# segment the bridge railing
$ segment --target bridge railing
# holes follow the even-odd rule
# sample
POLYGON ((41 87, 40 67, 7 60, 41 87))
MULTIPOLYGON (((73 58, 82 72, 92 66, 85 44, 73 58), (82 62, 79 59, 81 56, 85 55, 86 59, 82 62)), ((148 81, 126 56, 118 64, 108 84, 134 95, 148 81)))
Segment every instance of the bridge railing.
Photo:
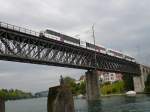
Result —
POLYGON ((4 22, 0 22, 0 27, 2 27, 16 31, 17 31, 28 34, 36 36, 39 36, 39 32, 38 32, 31 30, 21 27, 9 24, 4 22))
MULTIPOLYGON (((0 27, 6 28, 9 29, 20 32, 28 34, 35 36, 39 36, 40 34, 40 33, 26 28, 21 27, 7 23, 3 22, 0 22, 0 27)), ((46 35, 46 37, 54 39, 59 41, 63 41, 60 39, 61 37, 58 38, 52 35, 46 35)), ((67 42, 65 43, 73 44, 73 43, 65 41, 67 42)), ((81 41, 85 43, 87 41, 81 41)), ((81 45, 80 45, 82 47, 86 47, 81 45)), ((76 44, 75 43, 75 45, 76 45, 76 44)))

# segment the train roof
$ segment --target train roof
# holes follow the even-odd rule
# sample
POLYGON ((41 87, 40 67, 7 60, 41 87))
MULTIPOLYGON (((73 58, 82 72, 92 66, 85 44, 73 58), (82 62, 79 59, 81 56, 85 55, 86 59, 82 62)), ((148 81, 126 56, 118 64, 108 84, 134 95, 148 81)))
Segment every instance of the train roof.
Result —
POLYGON ((94 47, 106 49, 104 46, 100 45, 95 45, 91 43, 87 42, 86 43, 87 47, 96 48, 94 47))
POLYGON ((110 51, 115 52, 120 54, 124 54, 125 53, 115 50, 109 48, 108 51, 110 51))
POLYGON ((135 58, 127 54, 125 54, 125 58, 126 57, 130 58, 135 59, 135 58))

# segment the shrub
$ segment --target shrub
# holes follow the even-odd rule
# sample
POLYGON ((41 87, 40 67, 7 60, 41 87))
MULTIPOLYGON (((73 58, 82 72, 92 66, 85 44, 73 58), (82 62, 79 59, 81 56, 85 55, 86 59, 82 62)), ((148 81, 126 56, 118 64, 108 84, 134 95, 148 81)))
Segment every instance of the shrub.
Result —
POLYGON ((104 83, 101 87, 100 89, 101 93, 101 94, 105 95, 110 94, 123 93, 124 89, 124 81, 118 81, 111 84, 109 83, 104 83))

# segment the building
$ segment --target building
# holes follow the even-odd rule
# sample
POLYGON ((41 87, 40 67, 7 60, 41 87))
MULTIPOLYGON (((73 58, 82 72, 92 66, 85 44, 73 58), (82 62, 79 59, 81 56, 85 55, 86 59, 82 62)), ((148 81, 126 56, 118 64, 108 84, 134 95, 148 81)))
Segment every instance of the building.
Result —
POLYGON ((105 72, 100 72, 99 75, 99 80, 103 83, 108 82, 112 83, 116 81, 122 80, 122 74, 121 73, 117 73, 105 72))
MULTIPOLYGON (((102 83, 108 82, 112 83, 116 81, 122 80, 122 74, 120 73, 115 73, 107 72, 103 72, 99 71, 98 75, 99 73, 98 77, 101 84, 102 83)), ((80 83, 86 80, 85 75, 82 75, 79 80, 80 83)))

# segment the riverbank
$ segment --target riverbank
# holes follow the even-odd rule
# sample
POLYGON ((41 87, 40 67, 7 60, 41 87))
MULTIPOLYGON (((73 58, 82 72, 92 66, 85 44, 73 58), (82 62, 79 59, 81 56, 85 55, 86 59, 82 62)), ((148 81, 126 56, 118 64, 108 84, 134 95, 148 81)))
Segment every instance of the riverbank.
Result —
POLYGON ((0 89, 0 98, 1 98, 6 101, 9 100, 13 100, 24 99, 33 98, 34 97, 31 92, 26 92, 21 90, 15 89, 0 89))
POLYGON ((101 97, 105 97, 114 96, 123 96, 127 94, 123 93, 121 94, 111 94, 105 95, 101 95, 101 97))
MULTIPOLYGON (((118 96, 128 96, 124 93, 120 94, 111 94, 105 95, 101 95, 101 97, 105 97, 118 96)), ((149 97, 150 93, 146 93, 144 92, 142 93, 138 93, 134 96, 143 95, 148 95, 149 97)))

